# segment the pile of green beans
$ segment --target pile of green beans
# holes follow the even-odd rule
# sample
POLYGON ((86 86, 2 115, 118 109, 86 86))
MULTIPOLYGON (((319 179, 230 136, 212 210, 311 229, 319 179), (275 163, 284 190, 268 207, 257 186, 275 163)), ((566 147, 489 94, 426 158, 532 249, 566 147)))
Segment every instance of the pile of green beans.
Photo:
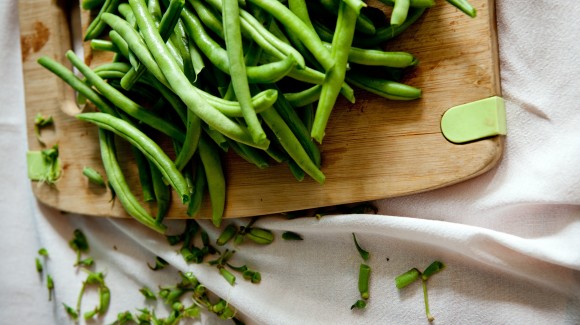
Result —
MULTIPOLYGON (((91 102, 96 111, 78 114, 77 119, 95 124, 98 128, 103 162, 109 184, 128 213, 140 222, 158 232, 165 232, 163 220, 169 208, 172 189, 177 193, 190 216, 198 216, 204 194, 209 193, 213 224, 220 226, 226 205, 226 182, 223 166, 224 152, 230 150, 258 168, 264 168, 273 163, 285 163, 299 182, 307 175, 320 184, 325 181, 318 144, 322 143, 327 123, 339 95, 354 103, 354 86, 391 100, 411 100, 421 97, 421 90, 398 82, 396 76, 419 62, 411 53, 382 51, 379 46, 403 32, 434 4, 434 0, 380 0, 392 11, 370 8, 362 0, 287 0, 104 0, 82 0, 82 8, 93 11, 92 20, 84 34, 93 51, 115 52, 113 62, 90 68, 70 50, 65 56, 83 76, 79 77, 59 63, 47 57, 37 60, 40 64, 61 78, 77 91, 79 103, 91 102), (129 142, 139 170, 141 189, 129 188, 118 162, 114 136, 129 142), (139 190, 144 201, 157 201, 155 214, 149 212, 137 199, 139 190), (161 148, 157 142, 164 137, 173 142, 173 149, 161 148), (379 75, 369 76, 364 66, 371 66, 379 75)), ((447 0, 471 17, 476 11, 464 0, 447 0)))

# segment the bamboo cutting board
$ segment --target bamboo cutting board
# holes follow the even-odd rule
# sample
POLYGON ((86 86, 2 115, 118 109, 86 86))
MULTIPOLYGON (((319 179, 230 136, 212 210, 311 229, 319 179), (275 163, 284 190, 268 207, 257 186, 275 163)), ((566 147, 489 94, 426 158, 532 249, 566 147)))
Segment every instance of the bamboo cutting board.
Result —
MULTIPOLYGON (((387 45, 387 49, 411 52, 421 62, 403 81, 423 90, 423 99, 409 102, 389 101, 362 91, 356 91, 356 105, 339 100, 331 118, 321 150, 323 157, 322 169, 328 178, 322 186, 308 178, 301 182, 296 181, 285 165, 275 165, 263 170, 230 155, 225 166, 228 187, 225 217, 242 217, 365 201, 410 194, 447 186, 476 176, 490 169, 500 159, 503 148, 503 138, 498 136, 460 145, 450 143, 441 135, 440 122, 442 114, 451 107, 500 94, 497 41, 493 0, 471 0, 479 13, 473 20, 441 0, 400 37, 387 45)), ((112 202, 109 190, 90 185, 82 174, 83 166, 90 166, 102 172, 96 128, 69 116, 79 111, 70 88, 35 62, 40 56, 47 55, 70 67, 63 54, 71 47, 71 30, 78 30, 71 22, 69 1, 39 0, 21 0, 19 4, 21 38, 30 151, 42 149, 34 135, 33 119, 37 112, 55 117, 55 127, 42 133, 47 146, 58 142, 64 174, 55 186, 33 185, 34 193, 41 202, 64 211, 99 216, 127 217, 119 202, 112 202)), ((138 188, 138 177, 134 163, 126 158, 124 164, 128 182, 138 188)), ((186 217, 184 208, 175 196, 169 217, 177 218, 186 217)), ((85 47, 85 61, 94 63, 96 54, 85 47)), ((199 217, 210 217, 210 211, 207 199, 199 217)), ((121 146, 121 157, 129 156, 127 146, 121 146)))

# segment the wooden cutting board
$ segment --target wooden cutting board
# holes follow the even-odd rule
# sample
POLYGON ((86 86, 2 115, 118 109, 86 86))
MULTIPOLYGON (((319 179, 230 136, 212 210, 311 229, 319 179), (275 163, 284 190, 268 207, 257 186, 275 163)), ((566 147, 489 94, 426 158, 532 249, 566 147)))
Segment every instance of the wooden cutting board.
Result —
MULTIPOLYGON (((452 144, 443 137, 440 128, 441 115, 451 107, 500 94, 497 40, 493 0, 470 0, 479 13, 473 20, 441 0, 396 41, 387 45, 387 49, 406 51, 415 55, 421 62, 403 82, 423 89, 423 99, 409 102, 389 101, 361 91, 356 91, 356 105, 340 99, 332 115, 321 150, 323 157, 322 169, 328 178, 323 186, 308 178, 301 182, 295 180, 285 165, 274 165, 263 171, 229 154, 225 167, 228 183, 226 217, 242 217, 365 201, 410 194, 439 188, 477 176, 493 167, 500 158, 503 148, 503 137, 494 137, 461 145, 452 144)), ((71 89, 35 62, 40 56, 47 55, 70 67, 63 54, 71 47, 71 21, 68 1, 38 0, 20 0, 19 9, 29 145, 30 150, 42 149, 34 135, 33 119, 37 112, 55 117, 55 127, 43 132, 43 138, 49 146, 58 142, 64 173, 55 187, 34 184, 33 189, 37 199, 48 205, 65 211, 98 216, 128 217, 118 202, 112 202, 109 190, 90 185, 81 173, 84 166, 90 166, 102 172, 96 127, 78 121, 67 114, 78 112, 71 89)), ((138 188, 137 172, 133 161, 123 159, 128 182, 138 188)), ((174 196, 170 217, 177 218, 186 217, 184 208, 174 196)), ((209 217, 210 211, 207 199, 199 217, 209 217)), ((87 51, 84 56, 87 62, 94 62, 93 52, 87 51)), ((124 145, 120 157, 127 157, 128 148, 124 145)))

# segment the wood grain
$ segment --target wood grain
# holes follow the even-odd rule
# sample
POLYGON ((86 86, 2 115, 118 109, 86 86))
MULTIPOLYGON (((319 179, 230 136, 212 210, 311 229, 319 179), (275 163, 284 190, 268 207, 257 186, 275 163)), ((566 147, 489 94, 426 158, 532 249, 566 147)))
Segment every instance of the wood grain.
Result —
MULTIPOLYGON (((404 79, 406 83, 423 89, 423 99, 410 102, 398 102, 386 100, 362 91, 356 91, 356 105, 339 100, 331 118, 321 150, 323 155, 322 171, 327 175, 326 184, 320 185, 310 179, 297 183, 285 165, 277 165, 261 170, 229 154, 225 168, 228 183, 226 217, 241 217, 372 200, 426 191, 456 183, 484 173, 499 161, 503 148, 503 137, 496 137, 461 145, 449 143, 440 133, 440 118, 447 108, 500 94, 497 42, 493 0, 471 0, 478 11, 478 18, 471 19, 443 1, 439 2, 397 40, 386 45, 386 49, 407 51, 417 56, 421 63, 404 79)), ((68 65, 63 54, 70 48, 69 21, 66 9, 49 0, 19 0, 28 129, 30 150, 41 149, 33 134, 33 119, 37 112, 55 116, 55 128, 42 134, 48 145, 59 144, 64 173, 55 187, 40 184, 33 187, 35 195, 41 202, 65 211, 98 216, 127 217, 119 203, 111 200, 111 193, 107 190, 90 185, 81 174, 85 165, 102 171, 95 127, 80 122, 68 115, 78 112, 71 89, 35 62, 40 56, 47 55, 68 65)), ((137 171, 125 143, 119 143, 120 153, 129 184, 138 185, 137 171)), ((169 216, 173 218, 185 217, 185 209, 175 197, 169 216)), ((94 64, 105 59, 85 45, 85 61, 94 64)), ((199 217, 211 216, 207 199, 199 217)), ((87 26, 86 14, 81 24, 87 26)))

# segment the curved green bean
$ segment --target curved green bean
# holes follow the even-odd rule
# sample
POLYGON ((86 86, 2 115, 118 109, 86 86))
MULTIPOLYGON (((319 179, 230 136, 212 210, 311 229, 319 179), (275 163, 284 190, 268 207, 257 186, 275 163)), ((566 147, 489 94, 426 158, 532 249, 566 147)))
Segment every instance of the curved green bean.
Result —
POLYGON ((398 26, 404 23, 407 17, 409 9, 410 4, 410 0, 396 0, 393 8, 390 23, 393 26, 398 26))
POLYGON ((114 107, 111 105, 89 86, 81 80, 70 70, 61 64, 46 56, 39 58, 37 62, 48 70, 56 75, 78 92, 93 103, 102 112, 112 115, 117 115, 114 107))
POLYGON ((320 94, 322 89, 322 85, 316 85, 304 90, 299 92, 293 93, 285 93, 284 96, 289 103, 294 107, 302 107, 315 102, 320 98, 320 94))
POLYGON ((157 205, 157 211, 155 221, 158 224, 162 224, 163 221, 169 209, 171 201, 171 191, 169 187, 164 183, 163 177, 159 170, 155 167, 150 169, 153 187, 155 198, 157 205))
POLYGON ((80 120, 90 122, 102 128, 113 132, 126 140, 139 149, 159 170, 166 181, 174 188, 181 198, 182 202, 187 202, 190 195, 187 184, 182 175, 171 160, 157 144, 141 131, 129 123, 119 118, 103 113, 82 113, 75 116, 80 120))
POLYGON ((185 140, 182 147, 179 152, 175 160, 175 165, 178 170, 182 170, 185 166, 190 160, 193 156, 197 149, 202 129, 201 126, 201 119, 194 114, 191 110, 187 110, 187 122, 186 135, 185 140))
POLYGON ((156 223, 154 219, 139 203, 137 199, 132 193, 130 188, 126 182, 121 169, 116 158, 114 138, 112 133, 103 129, 99 128, 99 141, 103 166, 106 172, 109 183, 115 192, 116 196, 124 207, 128 214, 144 225, 164 235, 166 228, 164 225, 156 223))

